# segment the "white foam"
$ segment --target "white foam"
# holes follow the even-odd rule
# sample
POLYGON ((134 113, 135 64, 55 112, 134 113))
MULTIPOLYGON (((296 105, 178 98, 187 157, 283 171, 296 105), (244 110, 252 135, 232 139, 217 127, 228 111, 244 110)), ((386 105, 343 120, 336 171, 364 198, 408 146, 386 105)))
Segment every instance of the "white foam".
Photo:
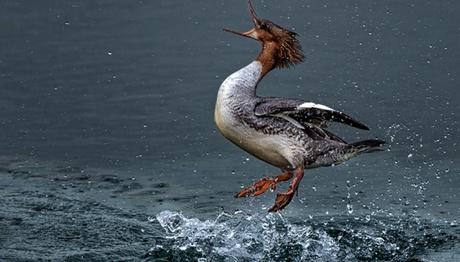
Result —
MULTIPOLYGON (((194 248, 210 261, 223 257, 232 258, 236 261, 242 258, 257 261, 264 261, 271 257, 283 256, 277 253, 285 249, 283 245, 300 246, 300 260, 308 260, 312 257, 322 258, 318 261, 338 261, 337 255, 340 250, 339 243, 325 232, 312 229, 310 225, 298 225, 290 223, 276 214, 260 215, 249 215, 243 212, 236 212, 232 214, 223 212, 212 220, 202 220, 195 218, 187 218, 181 213, 169 211, 163 211, 156 217, 161 226, 166 230, 168 239, 174 239, 174 249, 183 250, 194 248)), ((159 244, 158 248, 164 245, 159 244)))

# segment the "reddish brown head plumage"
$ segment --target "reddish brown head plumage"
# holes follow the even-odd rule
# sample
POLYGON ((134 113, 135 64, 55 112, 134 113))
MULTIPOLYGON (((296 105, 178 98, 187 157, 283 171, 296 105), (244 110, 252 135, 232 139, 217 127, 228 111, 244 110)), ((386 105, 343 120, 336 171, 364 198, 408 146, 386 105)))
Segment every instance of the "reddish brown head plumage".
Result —
POLYGON ((264 47, 258 57, 261 62, 270 63, 272 68, 274 67, 285 68, 294 65, 303 61, 304 57, 300 43, 297 38, 297 34, 290 30, 284 28, 266 19, 262 19, 258 18, 254 10, 250 1, 248 1, 251 18, 254 24, 254 28, 246 32, 242 33, 227 29, 223 29, 226 31, 257 40, 261 42, 264 47))
POLYGON ((277 52, 274 53, 274 58, 276 61, 276 66, 282 68, 291 66, 299 63, 303 61, 304 57, 300 43, 296 36, 298 35, 294 32, 281 27, 268 20, 261 19, 259 30, 260 40, 263 44, 267 44, 271 42, 276 45, 278 45, 277 52))

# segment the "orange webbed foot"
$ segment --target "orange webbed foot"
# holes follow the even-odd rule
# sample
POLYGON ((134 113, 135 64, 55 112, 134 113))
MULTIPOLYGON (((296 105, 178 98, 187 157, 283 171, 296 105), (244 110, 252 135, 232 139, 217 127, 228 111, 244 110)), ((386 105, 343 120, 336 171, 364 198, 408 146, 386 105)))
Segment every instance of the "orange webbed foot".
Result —
POLYGON ((291 171, 286 171, 281 174, 272 178, 270 177, 266 177, 261 179, 255 183, 250 187, 245 188, 235 195, 236 199, 237 198, 252 196, 256 196, 260 195, 264 193, 270 188, 275 191, 277 183, 279 183, 291 179, 293 175, 291 171))
POLYGON ((283 209, 290 203, 293 198, 295 193, 294 191, 290 189, 287 192, 279 193, 277 195, 274 206, 269 209, 268 212, 277 212, 283 209))
POLYGON ((270 188, 273 190, 276 189, 276 182, 271 178, 263 178, 255 183, 250 187, 245 188, 235 195, 236 199, 237 198, 252 196, 257 196, 264 193, 270 188))
POLYGON ((300 167, 296 168, 295 175, 295 177, 291 183, 288 190, 287 191, 282 193, 278 193, 275 202, 274 206, 267 211, 270 212, 277 212, 283 209, 290 203, 294 196, 297 191, 300 182, 303 177, 304 173, 304 169, 301 165, 300 167))

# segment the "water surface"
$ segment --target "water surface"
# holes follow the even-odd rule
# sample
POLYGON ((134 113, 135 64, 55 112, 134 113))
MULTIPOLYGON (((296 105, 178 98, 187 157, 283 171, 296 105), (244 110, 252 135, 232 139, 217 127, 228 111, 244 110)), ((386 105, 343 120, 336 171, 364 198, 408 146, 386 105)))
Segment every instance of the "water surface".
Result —
POLYGON ((288 4, 274 1, 253 1, 259 15, 298 32, 306 55, 306 62, 292 69, 272 72, 260 85, 258 94, 286 96, 318 102, 346 112, 370 126, 372 131, 365 132, 334 124, 331 129, 349 141, 377 137, 388 141, 388 151, 363 155, 339 166, 307 170, 297 197, 281 215, 267 214, 266 210, 273 204, 275 193, 268 193, 258 198, 235 200, 232 194, 261 177, 280 172, 232 145, 217 132, 213 120, 214 101, 219 85, 230 73, 247 64, 257 55, 259 44, 221 31, 224 26, 244 31, 250 26, 245 1, 42 1, 38 2, 5 0, 0 3, 0 177, 0 259, 9 261, 52 260, 243 261, 265 260, 306 261, 460 261, 458 219, 460 212, 458 189, 460 185, 459 109, 460 28, 457 17, 460 4, 454 1, 292 1, 288 4))

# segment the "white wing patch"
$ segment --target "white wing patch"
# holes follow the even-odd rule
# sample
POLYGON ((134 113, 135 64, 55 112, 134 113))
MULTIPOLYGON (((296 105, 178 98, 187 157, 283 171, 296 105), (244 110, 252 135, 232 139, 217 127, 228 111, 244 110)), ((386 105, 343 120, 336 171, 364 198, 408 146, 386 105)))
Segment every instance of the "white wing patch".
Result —
POLYGON ((308 108, 315 108, 325 110, 335 111, 335 110, 331 108, 324 105, 314 103, 310 102, 306 102, 298 106, 299 109, 308 108))

